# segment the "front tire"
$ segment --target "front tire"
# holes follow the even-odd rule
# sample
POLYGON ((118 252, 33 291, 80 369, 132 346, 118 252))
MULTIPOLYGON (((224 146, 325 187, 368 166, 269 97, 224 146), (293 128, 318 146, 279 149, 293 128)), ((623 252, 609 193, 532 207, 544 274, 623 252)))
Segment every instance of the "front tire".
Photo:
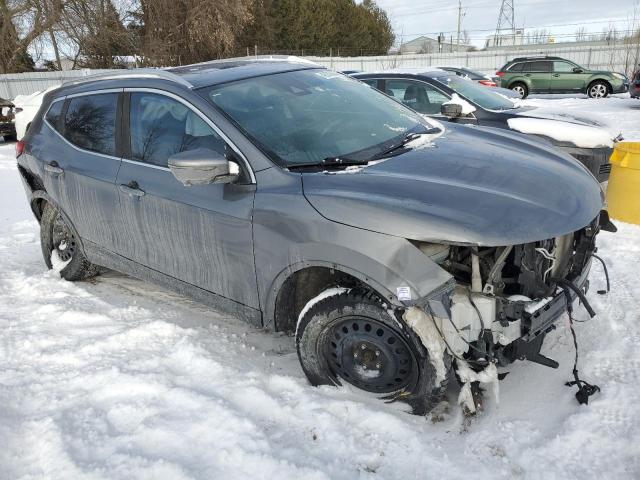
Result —
POLYGON ((86 279, 96 275, 98 271, 96 267, 88 261, 81 250, 80 242, 73 229, 69 227, 59 209, 47 202, 42 214, 40 228, 41 248, 46 265, 49 269, 53 269, 52 256, 55 253, 64 266, 60 271, 60 276, 69 281, 74 281, 86 279))
POLYGON ((609 95, 610 91, 610 87, 606 82, 602 81, 596 81, 589 85, 587 91, 587 95, 591 98, 605 98, 609 95))
POLYGON ((519 95, 521 99, 525 99, 528 96, 529 92, 527 85, 521 82, 517 82, 512 85, 511 85, 510 89, 519 95))
MULTIPOLYGON (((448 383, 449 375, 438 386, 436 372, 429 359, 429 353, 415 333, 392 316, 375 295, 352 290, 323 299, 311 307, 301 319, 296 332, 296 345, 299 359, 304 372, 313 385, 339 385, 346 382, 379 398, 404 401, 410 405, 414 414, 424 415, 441 401, 448 383)), ((450 372, 451 358, 447 355, 445 365, 450 372)))

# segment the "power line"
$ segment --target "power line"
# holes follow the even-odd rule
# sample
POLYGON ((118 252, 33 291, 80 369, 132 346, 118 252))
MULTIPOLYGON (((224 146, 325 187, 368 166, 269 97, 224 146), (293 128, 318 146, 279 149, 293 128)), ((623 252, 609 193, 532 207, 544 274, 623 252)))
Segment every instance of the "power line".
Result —
MULTIPOLYGON (((603 24, 607 23, 612 24, 624 22, 627 22, 626 18, 617 20, 613 19, 603 19, 594 21, 570 23, 558 24, 550 24, 526 27, 527 30, 547 28, 557 27, 578 26, 593 24, 603 24)), ((423 32, 405 33, 398 36, 407 36, 434 35, 441 33, 447 33, 452 34, 457 32, 453 30, 451 31, 441 31, 423 32)), ((469 32, 493 32, 496 30, 492 28, 493 29, 478 29, 466 30, 469 32)))

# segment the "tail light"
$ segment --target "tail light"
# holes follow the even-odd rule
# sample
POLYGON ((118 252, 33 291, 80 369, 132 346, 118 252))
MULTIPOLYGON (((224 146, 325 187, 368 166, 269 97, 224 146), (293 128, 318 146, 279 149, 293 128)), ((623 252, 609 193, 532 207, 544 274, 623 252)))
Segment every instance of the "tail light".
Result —
POLYGON ((493 87, 497 86, 497 85, 494 81, 490 80, 479 80, 481 81, 477 82, 483 85, 493 87))
POLYGON ((496 74, 498 77, 503 77, 505 74, 505 72, 503 71, 497 71, 496 74))
POLYGON ((22 141, 18 141, 16 144, 15 148, 16 150, 16 158, 18 158, 24 153, 26 144, 22 141))

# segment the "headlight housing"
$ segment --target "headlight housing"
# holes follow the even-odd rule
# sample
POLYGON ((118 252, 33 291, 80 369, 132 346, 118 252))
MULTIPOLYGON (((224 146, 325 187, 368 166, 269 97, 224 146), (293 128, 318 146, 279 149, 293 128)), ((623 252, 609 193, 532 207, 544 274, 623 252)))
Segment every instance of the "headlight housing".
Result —
POLYGON ((622 74, 614 72, 613 71, 613 76, 617 78, 622 80, 626 80, 626 76, 622 74))

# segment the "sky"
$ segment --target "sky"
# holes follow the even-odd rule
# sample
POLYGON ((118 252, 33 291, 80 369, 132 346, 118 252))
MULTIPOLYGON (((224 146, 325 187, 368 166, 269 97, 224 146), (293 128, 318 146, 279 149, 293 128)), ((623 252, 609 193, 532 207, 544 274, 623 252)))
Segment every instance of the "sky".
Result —
MULTIPOLYGON (((548 29, 554 35, 556 42, 563 40, 574 40, 570 37, 582 24, 588 32, 599 33, 611 24, 619 30, 627 30, 633 22, 634 5, 640 15, 640 0, 554 0, 514 0, 516 28, 537 29, 548 29)), ((394 28, 397 39, 411 40, 421 35, 437 38, 438 32, 444 32, 446 36, 456 38, 458 4, 456 0, 377 0, 378 5, 386 10, 394 28)), ((499 12, 502 0, 462 0, 463 17, 461 30, 468 30, 472 45, 482 47, 487 36, 495 32, 499 12)), ((636 21, 636 29, 640 24, 639 17, 636 21)))

